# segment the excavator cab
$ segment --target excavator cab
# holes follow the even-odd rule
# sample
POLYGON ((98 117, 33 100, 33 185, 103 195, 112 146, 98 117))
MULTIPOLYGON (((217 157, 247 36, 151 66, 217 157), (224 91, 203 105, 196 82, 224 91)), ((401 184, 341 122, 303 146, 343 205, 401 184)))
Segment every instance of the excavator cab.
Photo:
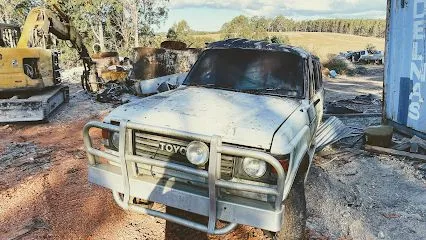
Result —
POLYGON ((57 85, 61 82, 60 78, 59 55, 58 51, 53 51, 41 48, 27 48, 19 47, 18 43, 21 36, 20 26, 8 24, 0 24, 0 92, 2 92, 3 97, 6 97, 7 93, 11 94, 17 92, 31 92, 46 88, 52 87, 57 85))
POLYGON ((17 44, 21 34, 19 26, 8 24, 0 23, 0 47, 6 47, 11 48, 16 47, 17 44))

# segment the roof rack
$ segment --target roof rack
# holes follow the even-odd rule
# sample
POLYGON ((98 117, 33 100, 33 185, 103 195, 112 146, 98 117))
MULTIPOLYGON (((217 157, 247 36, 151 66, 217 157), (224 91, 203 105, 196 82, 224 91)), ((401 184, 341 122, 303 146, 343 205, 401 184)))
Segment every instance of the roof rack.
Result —
POLYGON ((228 40, 219 41, 211 43, 206 47, 209 49, 229 49, 234 48, 243 49, 262 50, 282 52, 291 53, 300 56, 304 58, 313 57, 317 58, 311 54, 303 49, 296 47, 287 45, 272 43, 265 41, 250 40, 246 39, 238 38, 226 39, 228 40))

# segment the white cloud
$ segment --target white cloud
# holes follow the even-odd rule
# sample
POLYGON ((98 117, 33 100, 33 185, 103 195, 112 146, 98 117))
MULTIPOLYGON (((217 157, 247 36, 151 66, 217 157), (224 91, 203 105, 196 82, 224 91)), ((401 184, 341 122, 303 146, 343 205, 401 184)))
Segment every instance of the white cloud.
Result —
POLYGON ((255 15, 272 16, 281 14, 296 18, 346 17, 385 17, 386 1, 382 0, 204 0, 171 0, 171 9, 178 9, 190 7, 202 7, 239 10, 248 15, 255 15))

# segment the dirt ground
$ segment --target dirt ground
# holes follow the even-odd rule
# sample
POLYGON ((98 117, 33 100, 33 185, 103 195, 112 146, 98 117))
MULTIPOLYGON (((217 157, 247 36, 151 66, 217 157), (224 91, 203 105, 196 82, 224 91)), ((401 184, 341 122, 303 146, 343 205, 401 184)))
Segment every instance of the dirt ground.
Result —
MULTIPOLYGON (((241 226, 234 232, 225 236, 209 236, 173 225, 169 225, 163 220, 148 216, 125 212, 115 205, 110 191, 87 182, 87 162, 83 146, 81 130, 85 123, 91 120, 99 120, 115 107, 111 104, 97 103, 84 93, 77 82, 79 71, 74 69, 66 74, 71 90, 71 101, 53 115, 50 122, 46 124, 22 124, 0 125, 0 239, 201 239, 248 239, 253 240, 266 239, 261 230, 245 226, 241 226)), ((426 239, 426 166, 401 158, 371 155, 363 151, 356 142, 354 144, 342 143, 327 148, 317 155, 307 183, 308 225, 310 239, 426 239)), ((379 99, 381 94, 383 68, 373 66, 364 76, 340 77, 326 82, 327 94, 327 101, 350 99, 361 94, 375 94, 379 99)), ((380 123, 380 118, 368 119, 344 119, 344 123, 361 127, 380 123)), ((380 110, 380 104, 376 104, 376 110, 380 110)))

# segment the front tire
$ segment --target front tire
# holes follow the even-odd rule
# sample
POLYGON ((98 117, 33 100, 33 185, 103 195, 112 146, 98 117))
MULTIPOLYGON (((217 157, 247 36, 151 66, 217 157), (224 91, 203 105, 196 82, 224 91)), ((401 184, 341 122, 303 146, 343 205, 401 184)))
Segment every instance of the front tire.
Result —
POLYGON ((280 232, 276 233, 275 238, 273 239, 282 240, 303 240, 307 239, 306 232, 306 224, 307 216, 304 180, 305 180, 305 174, 299 172, 296 177, 293 184, 288 196, 284 202, 284 213, 283 224, 280 232))

